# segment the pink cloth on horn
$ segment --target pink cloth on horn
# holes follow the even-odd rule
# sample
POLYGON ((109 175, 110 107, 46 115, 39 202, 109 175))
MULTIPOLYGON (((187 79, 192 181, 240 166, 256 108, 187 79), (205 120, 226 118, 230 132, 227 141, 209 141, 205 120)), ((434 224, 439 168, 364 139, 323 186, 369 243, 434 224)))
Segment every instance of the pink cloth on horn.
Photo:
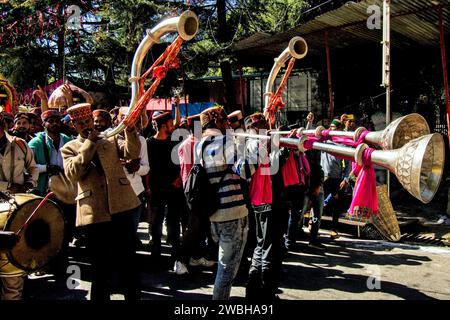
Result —
POLYGON ((282 176, 285 188, 286 187, 293 185, 299 185, 300 183, 299 175, 298 171, 295 157, 293 152, 291 152, 285 163, 281 169, 282 176))
POLYGON ((375 172, 371 160, 371 155, 374 149, 368 148, 363 151, 363 166, 356 166, 353 173, 358 174, 354 190, 353 197, 349 210, 349 215, 356 215, 359 217, 370 218, 370 216, 378 214, 378 200, 376 188, 376 181, 375 172))
POLYGON ((306 175, 307 177, 310 173, 310 166, 307 158, 305 154, 303 153, 302 152, 299 156, 300 172, 300 183, 303 185, 305 185, 306 181, 306 175))
POLYGON ((270 164, 260 164, 255 172, 252 177, 249 189, 249 195, 251 204, 256 206, 266 204, 272 204, 272 193, 271 174, 262 174, 262 170, 266 171, 270 169, 270 164))

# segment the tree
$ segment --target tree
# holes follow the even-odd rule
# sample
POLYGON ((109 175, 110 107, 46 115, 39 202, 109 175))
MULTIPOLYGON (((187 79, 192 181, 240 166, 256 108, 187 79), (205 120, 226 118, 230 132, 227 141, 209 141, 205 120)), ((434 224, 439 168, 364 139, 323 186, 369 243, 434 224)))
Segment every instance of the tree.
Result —
MULTIPOLYGON (((156 94, 160 96, 169 96, 172 87, 181 85, 179 79, 200 77, 206 75, 222 75, 228 87, 228 101, 233 104, 231 80, 237 69, 232 50, 233 43, 256 32, 264 32, 275 33, 285 31, 295 26, 301 18, 300 13, 313 1, 299 0, 190 0, 189 5, 183 1, 119 0, 61 0, 26 1, 12 0, 0 6, 0 15, 2 19, 0 23, 0 72, 10 79, 19 91, 65 77, 76 79, 88 85, 92 80, 101 84, 111 96, 117 96, 118 88, 129 87, 128 79, 135 50, 145 34, 146 29, 155 25, 158 21, 166 16, 175 15, 188 7, 198 15, 200 22, 199 34, 185 46, 181 53, 182 69, 169 73, 156 94), (67 10, 72 4, 78 7, 81 21, 80 28, 68 29, 68 22, 78 22, 74 18, 78 12, 67 10)), ((165 48, 165 44, 153 46, 144 63, 143 70, 153 62, 165 48)))

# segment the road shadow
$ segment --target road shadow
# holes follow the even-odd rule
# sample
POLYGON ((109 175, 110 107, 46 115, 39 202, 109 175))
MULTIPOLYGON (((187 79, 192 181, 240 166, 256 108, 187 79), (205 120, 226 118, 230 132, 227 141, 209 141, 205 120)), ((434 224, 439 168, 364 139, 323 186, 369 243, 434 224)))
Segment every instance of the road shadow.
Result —
MULTIPOLYGON (((297 242, 298 246, 296 252, 289 252, 284 260, 280 287, 285 288, 309 291, 319 291, 325 289, 330 289, 357 294, 367 292, 374 292, 369 288, 368 281, 371 273, 363 274, 355 274, 336 269, 337 266, 353 269, 367 269, 371 266, 419 266, 432 260, 428 257, 409 254, 390 252, 394 248, 374 247, 369 248, 351 247, 345 242, 323 240, 327 250, 317 250, 309 248, 305 242, 297 242), (376 254, 376 252, 389 252, 388 254, 376 254)), ((399 283, 382 280, 380 291, 406 300, 428 300, 433 298, 418 290, 399 283)))

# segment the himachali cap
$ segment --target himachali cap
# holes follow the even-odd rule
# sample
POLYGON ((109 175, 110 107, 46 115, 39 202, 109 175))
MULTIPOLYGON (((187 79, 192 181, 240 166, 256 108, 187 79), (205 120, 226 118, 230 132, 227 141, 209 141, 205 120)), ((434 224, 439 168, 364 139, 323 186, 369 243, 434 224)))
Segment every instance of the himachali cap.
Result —
POLYGON ((169 112, 155 111, 152 115, 152 121, 154 121, 157 123, 165 123, 169 120, 172 119, 172 115, 171 112, 169 112))
POLYGON ((169 112, 155 111, 152 115, 152 120, 158 120, 168 116, 171 116, 171 113, 169 112))
POLYGON ((15 124, 18 120, 22 119, 25 119, 29 121, 30 123, 30 118, 28 114, 24 112, 19 112, 21 113, 16 114, 14 118, 14 122, 15 124))
POLYGON ((255 125, 258 123, 262 121, 267 122, 266 118, 264 117, 263 113, 257 112, 259 113, 255 113, 245 118, 244 122, 246 127, 253 125, 255 125))
POLYGON ((88 118, 92 116, 91 108, 91 104, 87 103, 80 103, 82 104, 77 104, 67 109, 67 113, 69 114, 72 121, 88 118))
POLYGON ((92 112, 93 117, 100 117, 107 121, 112 121, 110 113, 106 110, 102 109, 97 109, 92 112))
POLYGON ((51 117, 56 117, 61 118, 61 116, 59 112, 55 110, 48 110, 43 113, 42 112, 41 118, 43 122, 44 122, 51 117))
POLYGON ((214 106, 207 109, 206 109, 200 113, 200 119, 202 127, 204 127, 212 121, 218 119, 226 119, 228 118, 223 106, 217 105, 219 106, 214 106))
POLYGON ((228 117, 229 121, 232 123, 238 122, 239 120, 243 119, 243 116, 241 111, 240 110, 236 110, 229 114, 228 117))

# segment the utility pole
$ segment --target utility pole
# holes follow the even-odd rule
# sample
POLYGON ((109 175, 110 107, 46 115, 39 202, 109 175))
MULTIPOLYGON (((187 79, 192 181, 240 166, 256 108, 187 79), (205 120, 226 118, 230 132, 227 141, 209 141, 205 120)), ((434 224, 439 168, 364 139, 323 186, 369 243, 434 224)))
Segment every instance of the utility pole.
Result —
MULTIPOLYGON (((382 85, 386 90, 386 127, 391 121, 391 108, 390 104, 391 102, 391 98, 390 93, 391 93, 390 70, 390 13, 390 0, 383 0, 383 39, 382 43, 383 47, 383 64, 382 68, 383 72, 382 77, 382 85)), ((388 195, 390 191, 390 174, 387 170, 387 183, 388 195)))
MULTIPOLYGON (((220 67, 223 81, 224 85, 224 93, 226 101, 225 105, 226 111, 231 112, 236 106, 236 102, 234 86, 232 76, 232 67, 230 61, 227 59, 225 59, 220 62, 220 67)), ((218 33, 217 37, 220 43, 227 43, 230 39, 230 35, 228 29, 226 18, 226 0, 217 0, 216 5, 217 5, 218 25, 218 33)))

